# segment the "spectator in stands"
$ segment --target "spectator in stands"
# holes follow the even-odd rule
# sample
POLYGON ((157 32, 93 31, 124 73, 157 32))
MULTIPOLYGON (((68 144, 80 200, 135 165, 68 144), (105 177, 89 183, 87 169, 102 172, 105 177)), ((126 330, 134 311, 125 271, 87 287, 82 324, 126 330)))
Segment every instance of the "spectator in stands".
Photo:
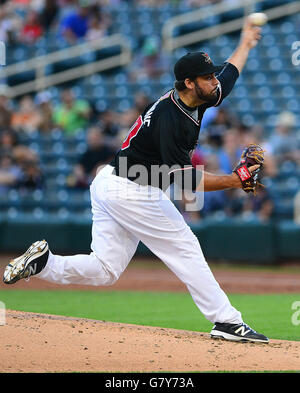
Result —
POLYGON ((10 20, 7 14, 6 10, 4 6, 1 6, 0 9, 0 39, 2 42, 9 43, 12 41, 12 25, 10 20))
POLYGON ((21 175, 21 171, 20 169, 14 162, 11 154, 6 153, 0 155, 0 194, 4 194, 5 193, 17 185, 19 179, 21 175))
POLYGON ((118 115, 118 114, 111 110, 107 110, 99 114, 99 125, 103 131, 102 132, 104 136, 110 138, 116 138, 119 132, 118 115))
POLYGON ((216 115, 212 123, 213 125, 220 126, 225 126, 227 130, 229 128, 237 127, 240 123, 236 116, 225 107, 219 107, 216 115))
POLYGON ((244 200, 246 196, 245 192, 239 189, 226 189, 228 190, 224 190, 224 195, 226 199, 226 203, 224 207, 224 211, 227 217, 231 217, 240 215, 242 211, 244 202, 244 200))
POLYGON ((33 10, 29 10, 26 16, 23 27, 20 32, 19 37, 19 41, 30 45, 34 43, 41 37, 43 33, 43 29, 39 19, 39 16, 37 12, 33 10))
POLYGON ((212 123, 215 119, 220 108, 218 107, 212 106, 206 110, 203 116, 201 123, 202 132, 205 132, 206 130, 212 123))
POLYGON ((18 140, 17 135, 13 130, 9 129, 4 129, 0 134, 0 154, 12 154, 13 150, 18 144, 18 140))
MULTIPOLYGON (((183 196, 182 200, 178 200, 174 201, 178 209, 185 218, 187 220, 190 222, 196 222, 203 218, 212 214, 218 211, 224 211, 227 204, 227 197, 225 191, 221 190, 207 193, 201 193, 198 197, 198 202, 192 199, 192 196, 188 194, 183 196), (191 204, 195 207, 195 203, 199 204, 198 205, 198 210, 188 210, 191 204)), ((197 156, 196 158, 194 153, 192 161, 192 164, 204 165, 206 172, 221 173, 221 171, 218 162, 218 157, 212 154, 204 158, 197 156)))
POLYGON ((240 141, 239 135, 236 129, 230 129, 224 134, 222 139, 223 143, 221 148, 217 154, 218 155, 218 159, 220 170, 225 174, 230 174, 235 166, 238 162, 241 156, 243 149, 241 146, 240 141))
POLYGON ((89 19, 88 32, 87 30, 86 39, 89 41, 102 38, 107 34, 107 32, 106 28, 102 25, 101 20, 97 15, 91 15, 91 17, 89 19))
POLYGON ((41 91, 43 92, 38 93, 35 98, 35 102, 37 106, 37 110, 39 115, 39 121, 37 126, 38 130, 44 133, 48 133, 52 131, 54 127, 53 118, 53 111, 51 99, 52 97, 50 92, 46 91, 41 91))
POLYGON ((16 32, 18 32, 22 29, 23 21, 21 17, 14 12, 10 2, 5 3, 7 4, 1 5, 0 10, 0 41, 4 42, 7 44, 13 44, 17 40, 17 36, 16 32))
POLYGON ((49 32, 56 24, 58 19, 59 11, 59 9, 58 0, 45 0, 45 2, 41 11, 39 17, 42 27, 45 32, 49 32))
POLYGON ((90 7, 87 1, 81 0, 78 6, 75 11, 72 11, 65 16, 62 20, 60 24, 60 32, 63 38, 70 44, 75 44, 79 40, 85 38, 88 30, 89 22, 90 11, 90 7))
POLYGON ((19 189, 28 190, 34 190, 43 188, 44 182, 44 178, 41 170, 38 164, 37 160, 25 160, 22 165, 21 170, 21 174, 17 185, 19 189))
POLYGON ((43 184, 43 175, 41 170, 39 166, 39 157, 35 151, 24 145, 17 145, 13 150, 13 158, 20 171, 15 187, 24 190, 33 190, 38 188, 42 188, 43 184))
POLYGON ((215 114, 215 116, 207 127, 206 136, 207 134, 207 142, 212 152, 216 152, 220 148, 221 148, 223 144, 223 140, 224 136, 230 128, 233 128, 237 126, 237 121, 233 115, 225 108, 220 107, 215 114))
POLYGON ((88 22, 88 30, 86 35, 86 39, 88 40, 92 40, 104 37, 108 34, 108 30, 112 22, 109 15, 103 12, 101 8, 97 3, 96 5, 91 7, 90 12, 90 16, 88 22))
POLYGON ((300 149, 299 142, 296 135, 294 131, 295 123, 295 116, 292 112, 284 111, 279 115, 275 131, 271 136, 268 141, 267 148, 273 156, 279 166, 285 161, 292 161, 296 163, 300 164, 300 149))
POLYGON ((80 158, 78 162, 75 166, 72 174, 68 177, 67 181, 68 187, 79 188, 88 188, 96 174, 96 171, 99 165, 105 164, 111 161, 115 153, 116 152, 106 145, 105 146, 102 130, 96 126, 92 126, 89 130, 87 136, 87 148, 85 152, 80 158))
POLYGON ((265 176, 273 178, 277 176, 278 172, 278 167, 276 159, 271 152, 269 147, 268 142, 263 136, 263 128, 258 126, 254 126, 250 128, 244 128, 242 132, 240 129, 241 146, 247 146, 252 143, 256 143, 261 145, 265 151, 264 155, 265 157, 263 168, 261 174, 264 178, 265 176))
POLYGON ((11 125, 14 130, 19 131, 23 131, 27 133, 37 130, 39 123, 39 115, 32 98, 30 95, 25 95, 20 99, 19 104, 17 109, 13 112, 12 117, 11 125))
POLYGON ((10 128, 12 119, 12 113, 13 115, 12 108, 12 103, 8 96, 8 90, 7 86, 1 84, 0 89, 0 132, 2 129, 6 129, 10 128))
POLYGON ((0 188, 2 191, 11 187, 26 189, 32 189, 41 188, 43 183, 43 176, 38 164, 38 155, 32 150, 26 146, 19 144, 17 134, 11 130, 5 130, 0 135, 0 156, 1 160, 0 171, 0 188))
POLYGON ((257 193, 255 196, 252 194, 247 194, 244 200, 242 211, 242 216, 247 217, 252 215, 259 219, 260 221, 264 222, 270 220, 272 216, 274 209, 274 204, 266 188, 258 188, 257 193))
POLYGON ((87 126, 91 115, 91 109, 90 104, 86 100, 80 99, 76 99, 71 89, 64 89, 61 94, 61 103, 54 109, 53 114, 53 122, 55 126, 60 127, 64 131, 67 136, 74 136, 78 130, 83 129, 87 126))
POLYGON ((168 58, 166 54, 161 51, 160 43, 159 39, 155 36, 150 36, 145 39, 141 49, 137 54, 131 65, 128 70, 129 70, 130 78, 134 81, 145 79, 155 79, 159 78, 162 74, 169 71, 170 63, 168 58))
POLYGON ((134 109, 136 110, 137 114, 143 113, 146 108, 152 103, 152 101, 146 93, 142 91, 140 91, 136 93, 134 97, 134 109))
POLYGON ((38 162, 39 158, 37 153, 29 147, 25 145, 21 144, 19 144, 13 148, 13 158, 15 163, 20 167, 26 162, 34 162, 32 161, 38 162))
MULTIPOLYGON (((227 196, 225 190, 219 190, 221 191, 208 192, 204 193, 204 203, 203 207, 200 212, 202 217, 209 215, 217 211, 224 211, 227 204, 227 196)), ((218 156, 213 154, 212 154, 205 158, 205 171, 209 172, 222 174, 223 172, 219 165, 218 156)))
POLYGON ((126 135, 127 135, 128 131, 140 115, 152 101, 150 99, 143 91, 140 91, 135 94, 134 99, 134 104, 130 109, 119 114, 118 122, 119 124, 119 144, 121 144, 126 135))

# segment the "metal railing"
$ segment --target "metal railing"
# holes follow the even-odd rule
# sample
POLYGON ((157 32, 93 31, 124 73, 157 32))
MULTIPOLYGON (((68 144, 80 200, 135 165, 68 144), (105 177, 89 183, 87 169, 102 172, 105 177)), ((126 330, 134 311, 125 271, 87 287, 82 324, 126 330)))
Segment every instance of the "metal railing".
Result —
POLYGON ((114 35, 76 45, 28 60, 16 63, 2 68, 0 77, 5 78, 25 72, 35 70, 35 79, 31 81, 21 83, 14 86, 9 89, 9 96, 13 98, 27 93, 40 91, 49 87, 55 85, 83 77, 115 67, 128 64, 131 60, 131 49, 127 40, 120 34, 114 35), (116 46, 120 46, 120 54, 113 55, 104 59, 95 61, 52 74, 46 76, 46 67, 59 62, 79 57, 91 52, 116 46))
MULTIPOLYGON (((205 28, 189 33, 181 35, 177 37, 173 37, 174 31, 178 27, 187 25, 194 22, 199 22, 213 16, 216 16, 226 12, 242 9, 245 16, 252 12, 254 12, 256 4, 261 3, 261 1, 255 0, 244 0, 244 1, 234 5, 226 2, 207 7, 171 18, 164 24, 162 31, 162 36, 164 49, 169 52, 172 52, 178 48, 204 41, 214 38, 220 35, 227 34, 241 29, 244 22, 244 17, 239 18, 216 25, 205 28)), ((294 2, 268 9, 263 11, 268 16, 268 20, 273 20, 285 16, 292 15, 300 11, 300 1, 294 1, 294 2)))

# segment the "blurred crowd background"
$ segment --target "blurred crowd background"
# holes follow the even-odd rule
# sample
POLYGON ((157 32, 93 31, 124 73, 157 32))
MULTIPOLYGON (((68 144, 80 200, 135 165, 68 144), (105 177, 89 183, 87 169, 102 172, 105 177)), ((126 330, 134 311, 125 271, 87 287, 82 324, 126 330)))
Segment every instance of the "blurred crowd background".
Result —
MULTIPOLYGON (((28 212, 37 216, 52 214, 62 218, 71 213, 90 217, 89 187, 98 166, 111 160, 131 126, 144 108, 173 86, 174 78, 172 72, 174 60, 190 49, 207 51, 215 62, 225 61, 238 43, 239 33, 221 37, 187 48, 182 48, 171 54, 164 51, 161 44, 160 29, 169 17, 222 1, 195 0, 173 1, 142 0, 101 0, 95 1, 49 0, 0 0, 0 40, 6 43, 8 64, 31 58, 35 54, 42 54, 89 40, 93 40, 119 32, 128 37, 134 52, 130 65, 110 71, 93 75, 68 84, 61 84, 39 92, 11 98, 10 93, 16 83, 12 78, 2 78, 0 88, 0 213, 13 216, 28 212)), ((175 203, 188 222, 197 222, 206 217, 241 217, 245 219, 262 221, 288 219, 298 221, 296 202, 300 184, 299 71, 291 62, 291 43, 299 36, 300 17, 296 15, 277 20, 264 27, 262 40, 254 50, 232 94, 220 107, 208 109, 204 117, 198 145, 192 158, 193 165, 204 165, 207 171, 215 173, 231 173, 245 146, 254 142, 262 144, 266 151, 266 160, 261 180, 264 185, 255 197, 240 190, 229 190, 206 193, 204 207, 200 211, 188 212, 184 210, 184 201, 175 203)), ((279 1, 266 1, 266 6, 277 5, 279 1)), ((235 16, 225 15, 224 20, 235 16)), ((214 19, 205 23, 217 23, 214 19)))

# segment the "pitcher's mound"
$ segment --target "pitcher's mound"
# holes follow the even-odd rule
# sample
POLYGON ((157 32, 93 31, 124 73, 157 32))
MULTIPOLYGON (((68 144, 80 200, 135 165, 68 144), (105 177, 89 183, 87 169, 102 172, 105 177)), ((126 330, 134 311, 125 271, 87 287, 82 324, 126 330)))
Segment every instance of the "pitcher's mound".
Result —
POLYGON ((269 344, 237 343, 211 339, 209 333, 203 333, 171 329, 133 325, 42 314, 28 313, 8 310, 6 314, 6 324, 0 327, 0 372, 136 372, 157 372, 161 371, 170 372, 214 371, 289 370, 300 370, 300 342, 271 340, 269 344))

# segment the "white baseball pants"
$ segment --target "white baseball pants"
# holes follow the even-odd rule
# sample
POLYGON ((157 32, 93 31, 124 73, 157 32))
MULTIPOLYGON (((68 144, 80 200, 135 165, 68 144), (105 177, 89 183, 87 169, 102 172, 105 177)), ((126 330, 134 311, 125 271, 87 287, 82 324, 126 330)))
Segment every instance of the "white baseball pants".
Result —
POLYGON ((37 277, 51 282, 63 284, 111 285, 118 279, 129 263, 136 251, 139 241, 143 242, 151 251, 167 265, 171 270, 187 287, 196 305, 206 318, 213 323, 217 322, 242 323, 241 314, 230 303, 228 298, 216 281, 204 257, 198 240, 174 205, 164 192, 157 188, 149 186, 141 186, 127 179, 112 175, 113 168, 107 164, 97 175, 90 187, 93 219, 92 233, 91 254, 87 255, 60 256, 50 253, 47 265, 37 277))

